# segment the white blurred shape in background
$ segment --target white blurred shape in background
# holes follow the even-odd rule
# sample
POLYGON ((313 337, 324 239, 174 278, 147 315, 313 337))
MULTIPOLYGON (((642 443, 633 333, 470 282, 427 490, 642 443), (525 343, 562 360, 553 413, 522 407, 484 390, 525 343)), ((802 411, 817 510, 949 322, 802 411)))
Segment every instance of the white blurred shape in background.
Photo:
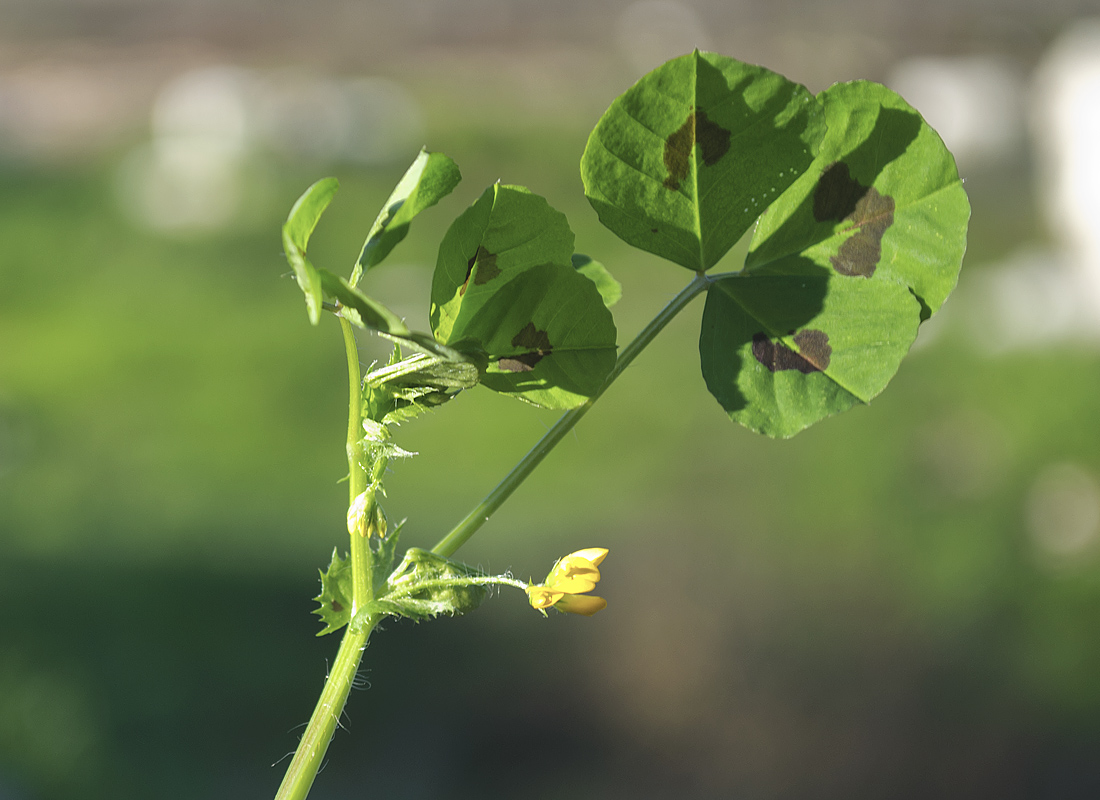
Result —
POLYGON ((1025 511, 1028 528, 1034 543, 1044 556, 1063 559, 1081 555, 1093 549, 1100 540, 1100 485, 1092 473, 1074 463, 1058 463, 1046 467, 1035 478, 1028 492, 1025 511))
POLYGON ((242 162, 249 145, 247 101, 252 89, 250 77, 243 71, 227 67, 215 67, 187 72, 167 84, 158 95, 152 110, 152 141, 132 153, 120 167, 119 184, 124 205, 134 218, 154 229, 165 231, 200 231, 220 228, 235 218, 242 201, 242 162))
POLYGON ((695 49, 706 50, 713 49, 701 20, 695 10, 685 4, 668 0, 640 0, 629 5, 620 15, 616 23, 616 43, 634 70, 640 74, 648 72, 668 60, 691 52, 695 49))
POLYGON ((1031 87, 1028 112, 1038 177, 1039 203, 1055 243, 1052 248, 1029 247, 1011 255, 1003 263, 977 274, 969 285, 974 308, 968 318, 973 340, 989 353, 1048 346, 1052 341, 1100 342, 1100 115, 1100 20, 1075 23, 1053 44, 1037 69, 1031 87))
POLYGON ((920 57, 904 60, 896 65, 888 81, 889 86, 920 112, 925 119, 939 134, 954 155, 964 173, 969 166, 1005 159, 1017 153, 1024 142, 1023 81, 1006 59, 987 56, 969 56, 949 58, 920 57))
POLYGON ((291 158, 311 158, 328 161, 341 160, 369 165, 386 164, 419 151, 424 127, 419 104, 403 86, 389 79, 365 77, 339 80, 297 73, 284 73, 269 77, 257 100, 257 133, 266 145, 291 158))
POLYGON ((338 79, 296 72, 264 73, 219 65, 185 72, 162 87, 152 107, 151 141, 131 153, 120 166, 118 183, 123 206, 137 222, 162 232, 189 233, 219 230, 235 222, 242 212, 258 158, 272 153, 294 161, 348 162, 377 166, 415 155, 422 143, 423 126, 419 106, 404 88, 392 81, 374 78, 338 79))
POLYGON ((1033 125, 1039 163, 1041 201, 1049 224, 1074 256, 1084 262, 1095 299, 1100 300, 1100 19, 1077 23, 1056 42, 1039 67, 1034 84, 1033 125))

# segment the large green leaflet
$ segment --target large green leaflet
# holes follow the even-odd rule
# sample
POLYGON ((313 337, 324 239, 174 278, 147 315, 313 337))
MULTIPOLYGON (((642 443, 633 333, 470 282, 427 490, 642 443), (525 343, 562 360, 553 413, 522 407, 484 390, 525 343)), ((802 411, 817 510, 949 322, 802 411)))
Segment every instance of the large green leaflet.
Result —
POLYGON ((821 274, 756 276, 744 273, 717 281, 709 290, 701 328, 700 349, 702 369, 709 390, 735 421, 770 436, 788 437, 826 416, 866 402, 880 392, 915 338, 921 308, 911 294, 897 285, 881 287, 865 281, 837 290, 835 276, 821 274))
POLYGON ((585 192, 604 225, 630 244, 696 271, 708 270, 746 233, 759 214, 811 164, 825 127, 821 105, 805 88, 775 73, 722 56, 697 51, 656 68, 614 102, 592 132, 580 164, 585 192))
POLYGON ((821 94, 829 128, 813 166, 760 218, 745 264, 746 271, 798 273, 808 261, 842 276, 893 282, 907 286, 923 305, 922 320, 937 311, 956 284, 965 247, 969 204, 953 158, 935 131, 897 94, 877 83, 859 81, 835 85, 821 94))
POLYGON ((771 436, 789 436, 829 415, 869 401, 884 389, 914 341, 919 324, 937 311, 955 285, 964 251, 969 205, 952 157, 934 131, 896 94, 878 84, 862 81, 833 86, 822 94, 829 129, 814 165, 763 214, 754 235, 743 273, 719 281, 709 290, 700 339, 701 363, 708 387, 733 420, 771 436))
POLYGON ((616 329, 595 282, 573 267, 573 235, 564 216, 550 207, 545 200, 521 187, 498 185, 491 186, 450 228, 441 244, 431 292, 431 325, 438 342, 478 357, 486 366, 481 382, 492 389, 544 407, 565 408, 577 406, 598 392, 616 360, 616 329))

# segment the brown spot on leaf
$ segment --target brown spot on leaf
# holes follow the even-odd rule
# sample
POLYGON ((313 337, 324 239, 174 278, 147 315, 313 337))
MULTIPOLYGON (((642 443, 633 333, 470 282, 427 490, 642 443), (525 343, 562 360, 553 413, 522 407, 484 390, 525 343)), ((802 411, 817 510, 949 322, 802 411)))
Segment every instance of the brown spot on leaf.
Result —
POLYGON ((824 371, 829 365, 832 351, 827 334, 822 331, 814 329, 805 329, 794 335, 793 339, 799 350, 801 357, 813 365, 819 370, 824 371))
POLYGON ((881 242, 886 229, 894 222, 895 200, 890 196, 881 194, 872 186, 858 202, 854 211, 846 218, 858 228, 857 232, 843 243, 836 256, 830 258, 832 265, 841 275, 871 277, 881 257, 881 242))
POLYGON ((343 610, 343 605, 334 599, 331 604, 333 611, 339 612, 343 610))
POLYGON ((668 175, 664 181, 664 187, 677 191, 688 173, 689 161, 694 146, 698 141, 704 165, 713 167, 730 149, 731 132, 709 119, 703 110, 693 110, 679 129, 669 136, 665 143, 664 154, 664 162, 668 175))
POLYGON ((533 322, 528 322, 520 332, 512 339, 511 344, 516 347, 522 347, 533 350, 537 350, 545 354, 551 351, 552 347, 547 331, 537 329, 533 322))
POLYGON ((881 240, 887 228, 893 223, 895 204, 892 196, 880 194, 873 186, 866 186, 850 176, 848 164, 838 161, 828 166, 822 174, 814 191, 813 212, 815 219, 821 222, 832 220, 850 222, 857 232, 842 244, 836 256, 829 258, 835 269, 842 275, 872 277, 881 257, 881 240))
POLYGON ((546 330, 538 330, 532 322, 528 322, 526 326, 512 339, 511 344, 515 347, 521 347, 532 351, 499 359, 498 366, 502 371, 511 372, 520 372, 531 371, 542 358, 552 352, 552 345, 546 330))
POLYGON ((498 360, 498 367, 505 372, 525 372, 532 371, 537 364, 544 356, 539 353, 528 353, 515 356, 502 358, 498 360))
POLYGON ((476 265, 477 271, 473 275, 474 285, 483 285, 500 274, 500 269, 496 267, 496 254, 491 253, 479 245, 474 255, 468 260, 466 278, 459 291, 460 296, 465 295, 472 274, 476 265))
POLYGON ((827 334, 820 330, 806 329, 795 335, 794 340, 801 352, 795 352, 781 342, 774 342, 763 332, 755 334, 752 341, 752 352, 756 360, 772 372, 794 370, 806 374, 826 369, 830 363, 831 351, 827 334))

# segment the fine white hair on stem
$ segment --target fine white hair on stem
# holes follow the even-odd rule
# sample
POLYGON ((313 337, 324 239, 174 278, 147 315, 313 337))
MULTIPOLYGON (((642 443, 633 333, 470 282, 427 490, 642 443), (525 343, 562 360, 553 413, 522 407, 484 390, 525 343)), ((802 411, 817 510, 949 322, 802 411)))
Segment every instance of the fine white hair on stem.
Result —
POLYGON ((295 751, 288 751, 282 756, 271 764, 270 767, 273 768, 279 764, 284 761, 289 757, 293 757, 295 751))
POLYGON ((352 689, 362 691, 367 690, 371 688, 371 683, 367 674, 369 670, 361 667, 356 672, 352 679, 351 684, 352 689))

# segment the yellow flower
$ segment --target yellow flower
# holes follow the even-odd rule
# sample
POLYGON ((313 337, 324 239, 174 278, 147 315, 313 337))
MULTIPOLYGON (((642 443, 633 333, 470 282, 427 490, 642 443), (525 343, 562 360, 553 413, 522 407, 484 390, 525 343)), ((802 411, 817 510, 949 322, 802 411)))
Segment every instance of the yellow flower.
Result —
POLYGON ((560 611, 591 616, 608 605, 603 598, 583 594, 594 589, 601 577, 598 567, 609 551, 603 548, 587 548, 565 556, 556 563, 542 585, 532 585, 527 587, 530 605, 544 613, 546 608, 553 607, 560 611))

